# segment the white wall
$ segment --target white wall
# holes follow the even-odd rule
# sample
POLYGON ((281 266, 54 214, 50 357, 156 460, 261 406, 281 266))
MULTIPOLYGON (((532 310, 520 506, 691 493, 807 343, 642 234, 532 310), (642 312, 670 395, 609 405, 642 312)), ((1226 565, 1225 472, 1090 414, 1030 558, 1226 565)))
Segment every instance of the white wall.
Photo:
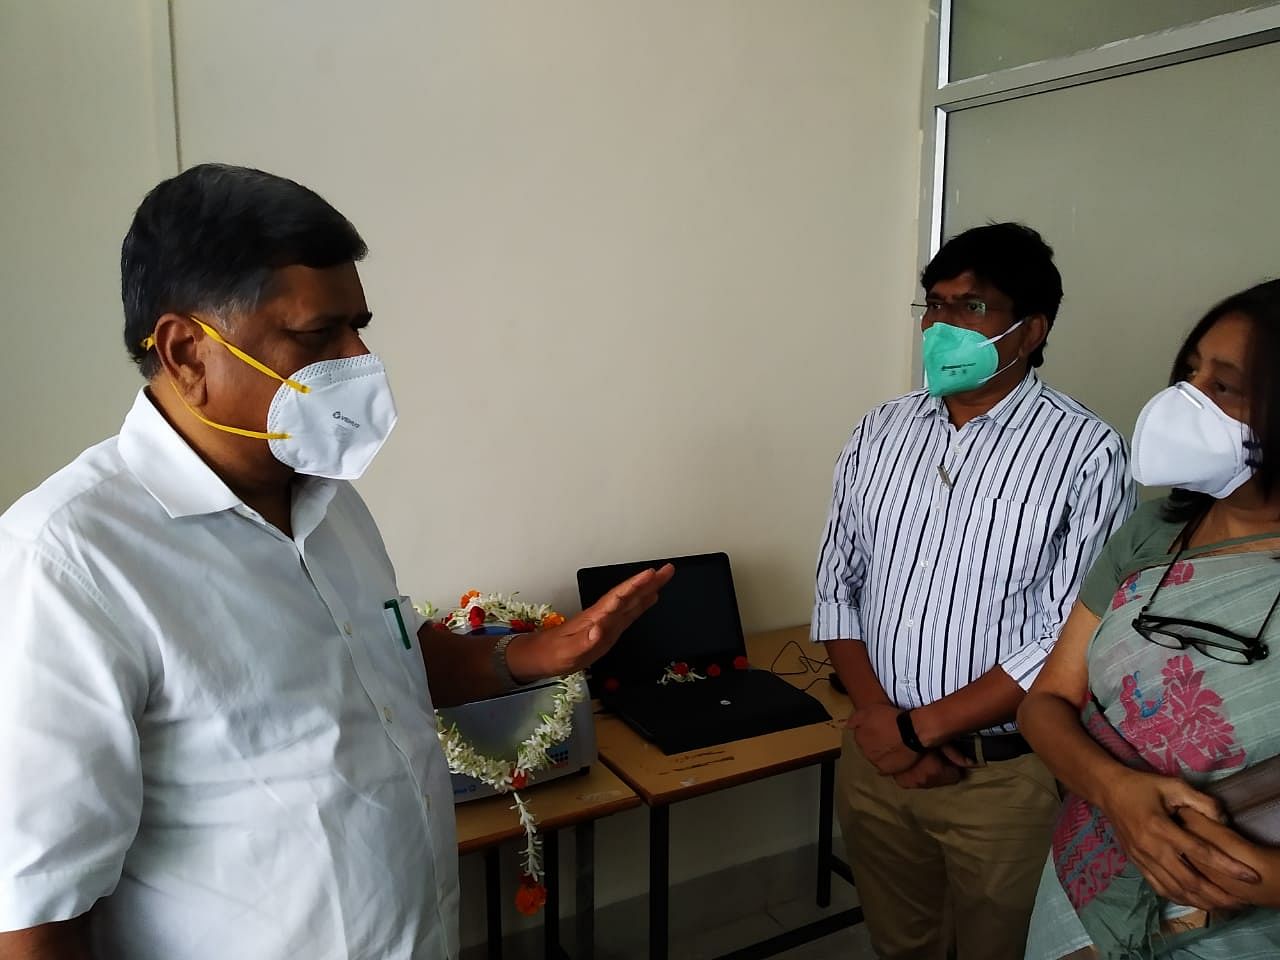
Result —
POLYGON ((163 0, 121 0, 108 4, 59 0, 0 0, 0 289, 3 293, 0 358, 5 414, 0 419, 0 510, 92 443, 116 431, 141 380, 123 350, 118 251, 133 212, 147 189, 176 171, 167 22, 163 0))
POLYGON ((380 520, 405 591, 448 604, 467 588, 510 590, 575 608, 574 571, 581 565, 723 548, 733 556, 746 623, 755 628, 807 619, 815 549, 835 455, 860 412, 908 384, 920 66, 924 0, 589 3, 234 2, 178 4, 176 34, 183 163, 216 159, 261 166, 309 183, 354 219, 374 251, 362 270, 374 319, 369 343, 388 358, 402 423, 361 488, 380 520))
MULTIPOLYGON (((748 629, 801 622, 809 616, 812 570, 835 454, 866 407, 907 388, 913 331, 906 305, 912 297, 925 0, 749 0, 497 3, 181 0, 173 4, 182 164, 214 159, 260 166, 314 186, 354 220, 374 250, 362 271, 375 319, 369 342, 388 359, 402 423, 361 488, 382 525, 405 591, 446 604, 467 588, 511 589, 576 610, 573 570, 585 564, 714 549, 731 552, 748 629)), ((115 257, 134 205, 166 168, 121 153, 143 142, 154 90, 147 84, 109 86, 67 61, 32 83, 39 126, 50 116, 86 162, 53 178, 33 148, 27 178, 45 198, 70 194, 96 210, 92 232, 55 229, 6 281, 25 309, 3 321, 26 349, 1 360, 19 383, 47 447, 15 446, 34 430, 5 421, 15 463, 5 474, 4 503, 120 422, 134 384, 122 353, 115 257), (119 377, 55 377, 68 354, 86 370, 114 370, 119 377), (50 311, 46 278, 76 304, 50 311), (110 186, 94 160, 113 150, 110 186)), ((812 769, 679 807, 673 817, 673 880, 813 842, 817 779, 812 769)), ((601 903, 646 889, 644 815, 638 811, 604 822, 597 841, 601 903)), ((138 3, 133 21, 79 10, 77 43, 112 70, 146 73, 152 4, 138 3)), ((0 0, 45 31, 61 23, 53 8, 0 0)), ((60 40, 33 36, 21 62, 34 72, 60 40)), ((476 933, 477 864, 466 863, 467 923, 476 933)), ((23 240, 6 226, 5 244, 23 240)))

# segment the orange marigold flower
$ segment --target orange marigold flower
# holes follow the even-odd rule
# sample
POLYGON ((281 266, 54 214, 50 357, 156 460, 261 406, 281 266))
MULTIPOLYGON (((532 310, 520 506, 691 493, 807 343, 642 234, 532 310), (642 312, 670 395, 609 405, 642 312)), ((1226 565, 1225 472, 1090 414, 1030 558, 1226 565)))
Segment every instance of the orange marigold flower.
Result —
POLYGON ((559 626, 565 623, 566 618, 562 615, 554 611, 549 613, 541 620, 541 628, 551 628, 559 626))
POLYGON ((538 913, 545 905, 547 894, 545 885, 540 882, 535 881, 529 875, 522 875, 515 899, 517 910, 523 915, 532 916, 538 913))
POLYGON ((480 596, 480 592, 477 590, 469 590, 460 597, 459 607, 465 608, 471 600, 480 596))

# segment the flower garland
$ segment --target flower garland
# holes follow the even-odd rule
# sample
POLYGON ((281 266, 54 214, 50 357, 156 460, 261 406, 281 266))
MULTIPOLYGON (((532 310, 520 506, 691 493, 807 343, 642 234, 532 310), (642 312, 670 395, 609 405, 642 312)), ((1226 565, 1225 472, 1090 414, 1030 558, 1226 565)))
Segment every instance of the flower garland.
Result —
MULTIPOLYGON (((707 675, 702 674, 691 668, 688 663, 681 661, 670 663, 657 683, 664 685, 671 683, 684 683, 707 679, 707 675)), ((719 666, 712 663, 708 669, 710 676, 717 676, 720 672, 719 666)))
MULTIPOLYGON (((702 669, 706 672, 701 673, 687 661, 671 661, 665 668, 656 683, 664 686, 673 683, 687 683, 716 678, 722 675, 723 669, 719 663, 712 661, 702 669)), ((603 679, 602 688, 606 693, 615 693, 622 687, 618 677, 610 676, 603 679)), ((739 671, 746 671, 750 669, 750 663, 746 655, 738 655, 731 662, 732 669, 739 671)))
MULTIPOLYGON (((585 677, 581 672, 559 678, 550 713, 540 714, 540 721, 517 748, 515 759, 482 755, 462 734, 455 723, 448 723, 438 710, 436 716, 440 742, 450 772, 475 778, 500 794, 511 794, 526 840, 522 853, 523 869, 516 898, 517 910, 526 915, 536 914, 546 902, 541 842, 537 834, 537 820, 518 792, 527 786, 533 775, 551 764, 549 750, 571 736, 574 707, 586 699, 585 677)), ((545 604, 537 605, 514 601, 514 595, 488 594, 470 591, 461 598, 460 606, 436 626, 440 629, 467 627, 476 632, 488 624, 501 625, 517 633, 560 625, 566 619, 545 604)))
POLYGON ((516 600, 516 592, 509 595, 500 593, 481 594, 478 590, 470 590, 460 598, 460 605, 442 621, 444 627, 451 630, 479 630, 489 626, 504 626, 517 633, 557 626, 565 622, 565 618, 546 604, 534 604, 516 600))

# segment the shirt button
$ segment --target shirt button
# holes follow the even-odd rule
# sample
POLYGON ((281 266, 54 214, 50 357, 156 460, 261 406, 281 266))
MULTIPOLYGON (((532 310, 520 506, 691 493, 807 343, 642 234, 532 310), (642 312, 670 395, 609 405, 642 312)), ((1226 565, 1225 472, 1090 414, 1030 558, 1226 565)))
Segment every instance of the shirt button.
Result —
POLYGON ((929 561, 925 560, 920 563, 920 567, 923 569, 929 569, 929 561))
POLYGON ((345 622, 343 625, 343 629, 344 633, 348 636, 353 636, 353 625, 349 622, 345 622))
POLYGON ((913 628, 915 624, 913 619, 908 619, 906 622, 906 626, 909 628, 913 628))
POLYGON ((391 708, 388 706, 384 706, 383 711, 383 716, 385 720, 388 724, 392 723, 393 714, 391 708))

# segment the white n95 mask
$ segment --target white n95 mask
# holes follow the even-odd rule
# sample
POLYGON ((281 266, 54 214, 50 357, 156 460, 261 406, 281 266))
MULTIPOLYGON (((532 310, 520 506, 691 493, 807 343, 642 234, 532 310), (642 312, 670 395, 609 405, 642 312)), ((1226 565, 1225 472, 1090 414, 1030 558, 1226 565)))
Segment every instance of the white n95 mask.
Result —
MULTIPOLYGON (((216 330, 195 317, 191 317, 207 334, 243 362, 281 383, 269 407, 265 432, 224 425, 209 420, 190 407, 171 380, 171 385, 189 411, 206 426, 236 435, 267 440, 273 457, 301 474, 352 481, 363 474, 385 442, 397 422, 397 413, 384 365, 375 354, 321 361, 300 369, 291 377, 285 378, 223 338, 216 330)), ((145 350, 155 344, 153 335, 142 342, 145 350)))
POLYGON ((1259 445, 1251 428, 1222 411, 1208 396, 1188 382, 1180 382, 1156 394, 1144 407, 1137 420, 1132 443, 1132 474, 1138 483, 1148 486, 1171 486, 1206 494, 1219 499, 1227 497, 1251 478, 1258 464, 1257 455, 1259 445))
POLYGON ((321 361, 301 369, 289 379, 310 389, 303 393, 282 382, 268 411, 267 424, 270 451, 276 458, 299 473, 335 479, 357 479, 364 473, 394 428, 398 416, 383 363, 374 353, 356 357, 321 361))

